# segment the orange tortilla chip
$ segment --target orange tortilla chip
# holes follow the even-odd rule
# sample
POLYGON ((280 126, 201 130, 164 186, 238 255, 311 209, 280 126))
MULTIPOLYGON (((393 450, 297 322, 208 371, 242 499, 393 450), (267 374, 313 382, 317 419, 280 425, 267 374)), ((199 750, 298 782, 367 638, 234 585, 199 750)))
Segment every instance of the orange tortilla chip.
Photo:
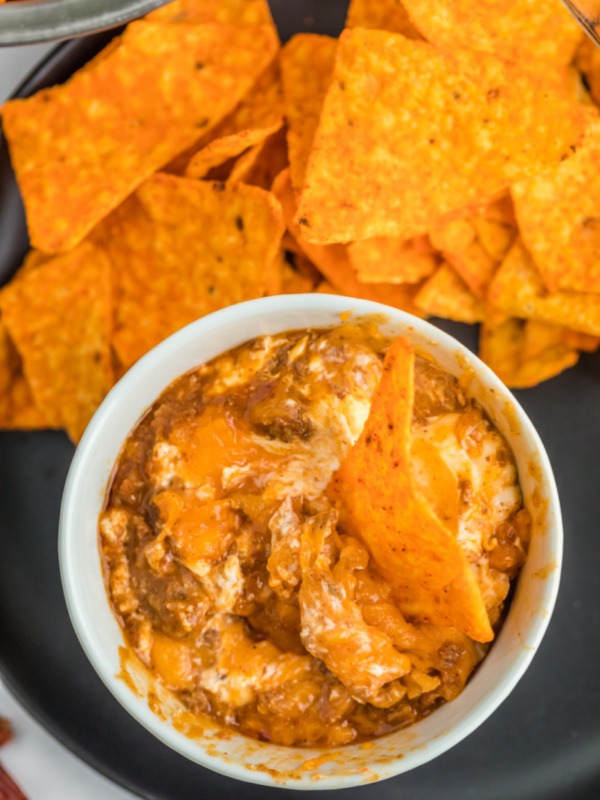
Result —
POLYGON ((263 72, 235 109, 214 128, 204 135, 189 148, 180 154, 164 168, 164 171, 179 175, 184 175, 193 158, 196 164, 195 174, 188 177, 203 177, 210 168, 220 165, 230 158, 236 157, 248 147, 260 142, 283 125, 283 98, 278 63, 275 58, 263 72), (208 165, 203 175, 200 174, 200 168, 205 161, 208 165))
POLYGON ((158 172, 144 184, 94 232, 94 239, 105 247, 112 263, 115 283, 115 323, 114 346, 124 368, 128 368, 146 352, 175 331, 210 312, 241 301, 278 293, 280 289, 280 269, 276 258, 284 226, 280 207, 274 196, 258 188, 240 184, 230 187, 220 183, 190 180, 158 172))
POLYGON ((417 283, 428 277, 435 271, 439 261, 427 236, 422 236, 407 240, 394 237, 377 237, 352 243, 348 247, 348 255, 360 281, 377 283, 385 282, 392 283, 417 283))
POLYGON ((553 377, 576 364, 579 358, 578 352, 566 343, 563 333, 564 329, 558 326, 531 320, 511 318, 498 326, 482 324, 480 333, 479 356, 509 388, 529 388, 553 377))
POLYGON ((600 346, 600 337, 590 335, 571 330, 566 328, 562 328, 563 335, 563 339, 568 346, 574 349, 586 352, 595 352, 600 346))
POLYGON ((213 22, 241 25, 254 25, 273 24, 267 0, 174 0, 174 1, 148 14, 145 19, 152 22, 169 23, 203 24, 213 22))
POLYGON ((258 128, 244 131, 214 140, 208 145, 193 156, 186 167, 185 177, 199 179, 204 177, 212 168, 220 165, 229 159, 240 155, 249 148, 253 148, 264 141, 266 137, 275 132, 281 125, 281 120, 266 128, 258 128))
POLYGON ((487 320, 488 316, 485 304, 474 295, 464 281, 452 268, 449 264, 443 263, 437 270, 423 285, 414 299, 415 304, 424 314, 471 324, 487 320))
POLYGON ((495 276, 489 288, 488 299, 496 307, 513 316, 536 319, 561 325, 573 330, 595 336, 600 336, 600 294, 568 291, 549 293, 529 253, 519 238, 513 246, 495 276))
POLYGON ((282 240, 281 245, 283 251, 286 259, 290 264, 295 272, 309 280, 313 287, 317 285, 322 279, 322 275, 313 263, 307 257, 298 246, 296 242, 291 235, 286 231, 282 240))
POLYGON ((510 61, 518 62, 528 69, 541 71, 569 64, 583 35, 581 29, 561 3, 553 0, 488 0, 484 3, 463 0, 402 0, 414 24, 431 43, 444 48, 466 47, 493 53, 510 61))
POLYGON ((339 41, 334 77, 327 94, 306 173, 306 185, 300 200, 297 218, 306 239, 319 244, 350 241, 379 236, 413 237, 427 232, 431 220, 473 203, 494 198, 510 184, 529 177, 554 164, 578 146, 585 132, 586 109, 571 101, 565 88, 541 75, 533 77, 520 67, 489 54, 453 48, 445 51, 392 33, 358 28, 344 31, 339 41))
POLYGON ((26 430, 46 428, 50 427, 43 413, 36 407, 28 384, 22 372, 22 362, 1 320, 0 321, 0 429, 5 430, 21 429, 26 430))
POLYGON ((546 284, 551 291, 570 290, 581 292, 600 292, 600 210, 598 199, 600 192, 600 122, 595 113, 585 142, 570 159, 540 175, 511 187, 521 235, 546 284))
POLYGON ((391 586, 401 611, 407 616, 425 623, 455 627, 477 641, 491 641, 493 634, 482 597, 473 571, 456 538, 437 516, 418 488, 413 471, 411 451, 411 429, 414 395, 414 353, 408 339, 400 337, 393 342, 385 358, 380 386, 374 396, 369 416, 359 439, 346 455, 328 488, 330 498, 339 502, 341 526, 364 543, 381 573, 391 586))
POLYGON ((281 294, 285 294, 308 293, 312 291, 315 285, 315 282, 298 271, 286 257, 285 253, 282 250, 278 257, 281 265, 281 294))
POLYGON ((19 372, 14 377, 9 389, 0 395, 0 430, 33 430, 46 429, 51 427, 42 411, 35 405, 30 388, 23 374, 19 372))
POLYGON ((421 35, 410 19, 408 12, 400 0, 351 0, 346 21, 346 28, 363 28, 376 29, 399 33, 408 38, 415 39, 422 39, 421 35))
POLYGON ((490 283, 498 267, 515 240, 518 233, 511 198, 506 196, 482 207, 466 209, 463 213, 450 215, 436 220, 430 227, 431 242, 437 247, 479 300, 485 300, 490 283))
MULTIPOLYGON (((226 180, 230 185, 241 182, 248 183, 246 179, 252 172, 261 153, 264 142, 260 142, 253 146, 236 158, 232 165, 226 180)), ((263 188, 271 188, 269 187, 260 187, 263 188)))
POLYGON ((242 182, 268 190, 270 190, 277 175, 288 166, 286 134, 284 129, 280 129, 262 142, 239 157, 233 166, 227 179, 229 183, 242 182))
POLYGON ((268 27, 235 27, 215 24, 199 25, 163 25, 140 21, 131 23, 122 35, 118 47, 88 69, 74 75, 65 85, 43 90, 29 99, 12 100, 4 106, 2 114, 4 130, 25 206, 32 245, 48 253, 70 250, 101 220, 153 172, 196 141, 200 132, 209 130, 231 111, 272 59, 278 46, 274 32, 268 27))
POLYGON ((584 36, 577 51, 575 59, 575 64, 584 75, 590 90, 591 97, 596 104, 600 104, 600 50, 589 37, 584 36))
POLYGON ((315 291, 317 293, 322 293, 340 295, 341 293, 336 290, 328 281, 323 281, 319 283, 315 291))
POLYGON ((464 281, 475 296, 482 300, 486 297, 487 290, 499 263, 483 248, 477 237, 476 229, 472 221, 468 218, 460 218, 445 223, 439 219, 430 230, 431 240, 464 281))
POLYGON ((304 184, 306 167, 310 155, 324 100, 332 78, 338 41, 334 38, 312 34, 297 34, 281 49, 280 62, 284 96, 285 114, 288 128, 287 137, 292 184, 296 192, 300 192, 304 184))
POLYGON ((305 254, 324 276, 337 292, 353 297, 371 300, 402 309, 419 316, 420 312, 413 303, 413 299, 418 289, 418 285, 381 283, 368 283, 358 280, 348 256, 347 248, 342 245, 319 246, 306 241, 294 221, 296 202, 290 179, 289 170, 284 170, 277 178, 273 185, 273 191, 281 203, 288 230, 305 254))
POLYGON ((50 255, 37 250, 30 250, 27 254, 21 266, 15 276, 16 277, 26 271, 37 267, 54 257, 50 255))
POLYGON ((36 404, 52 427, 64 426, 74 442, 79 440, 87 424, 114 382, 110 342, 113 323, 110 265, 102 250, 87 242, 67 254, 54 258, 26 273, 3 289, 0 295, 0 306, 3 321, 23 361, 23 370, 36 404))

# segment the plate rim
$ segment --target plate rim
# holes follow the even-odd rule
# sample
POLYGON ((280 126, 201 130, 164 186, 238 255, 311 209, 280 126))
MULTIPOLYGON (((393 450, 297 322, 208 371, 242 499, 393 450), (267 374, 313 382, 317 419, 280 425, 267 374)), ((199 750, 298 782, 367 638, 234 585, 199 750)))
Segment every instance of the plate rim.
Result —
MULTIPOLYGON (((98 760, 41 710, 37 709, 15 680, 13 676, 0 660, 0 679, 7 690, 25 710, 27 714, 62 746, 89 767, 117 786, 144 800, 157 800, 143 792, 125 777, 113 771, 109 766, 98 760)), ((21 99, 29 96, 39 89, 38 84, 44 73, 60 65, 64 59, 77 58, 78 50, 95 49, 97 44, 99 52, 107 41, 118 35, 119 27, 108 31, 101 31, 86 36, 59 42, 34 65, 15 88, 8 99, 21 99)), ((0 124, 0 139, 5 141, 4 135, 0 124)))

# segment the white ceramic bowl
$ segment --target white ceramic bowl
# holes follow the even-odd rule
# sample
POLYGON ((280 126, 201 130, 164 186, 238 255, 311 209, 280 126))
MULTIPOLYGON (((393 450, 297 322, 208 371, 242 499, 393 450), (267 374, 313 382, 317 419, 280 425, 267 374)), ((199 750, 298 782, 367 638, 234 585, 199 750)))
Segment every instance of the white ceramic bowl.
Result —
POLYGON ((233 306, 205 317, 176 333, 141 359, 110 392, 88 427, 77 450, 66 483, 61 512, 59 549, 62 580, 71 618, 80 641, 94 667, 110 691, 140 723, 170 747, 202 766, 241 780, 298 789, 347 787, 389 777, 413 769, 448 750, 477 728, 506 698, 530 663, 548 625, 558 590, 562 552, 562 527, 557 490, 546 452, 528 417, 496 376, 466 348, 433 326, 406 313, 379 304, 332 295, 307 294, 267 298, 233 306), (132 661, 122 665, 119 653, 124 637, 108 603, 100 565, 97 526, 109 478, 123 442, 143 413, 173 380, 194 367, 253 337, 294 329, 337 325, 348 310, 354 318, 367 314, 379 314, 385 332, 404 335, 433 355, 441 367, 458 376, 471 366, 475 373, 469 391, 479 399, 508 441, 516 457, 524 498, 535 519, 530 549, 507 619, 487 657, 460 696, 411 728, 384 736, 367 746, 348 746, 333 754, 317 749, 294 749, 262 743, 234 734, 223 740, 222 730, 210 722, 191 737, 181 732, 186 719, 170 695, 154 683, 150 675, 132 661), (130 677, 123 681, 123 667, 130 677))

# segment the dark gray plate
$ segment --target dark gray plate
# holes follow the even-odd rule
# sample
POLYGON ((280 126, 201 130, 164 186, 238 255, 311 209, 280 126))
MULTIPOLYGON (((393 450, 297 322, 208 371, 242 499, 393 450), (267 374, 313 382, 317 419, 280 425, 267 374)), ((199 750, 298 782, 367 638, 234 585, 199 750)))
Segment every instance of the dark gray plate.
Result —
MULTIPOLYGON (((564 511, 566 541, 562 588, 550 628, 532 666, 507 701, 476 733, 434 762, 384 783, 344 791, 345 796, 363 800, 598 800, 600 795, 600 372, 600 354, 584 355, 577 367, 535 389, 517 395, 542 436, 554 467, 564 511)), ((60 497, 74 448, 61 432, 0 433, 0 673, 28 710, 67 747, 111 779, 144 797, 159 800, 194 800, 214 797, 247 800, 284 795, 284 790, 258 787, 224 778, 183 759, 150 735, 124 711, 99 680, 78 644, 67 614, 60 583, 57 554, 57 537, 60 497)), ((0 138, 0 283, 7 281, 28 248, 23 213, 4 143, 0 138)), ((341 0, 272 0, 273 11, 284 39, 303 29, 335 35, 342 29, 346 3, 341 0)), ((62 45, 21 87, 20 96, 68 78, 108 40, 104 34, 62 45)), ((441 326, 472 349, 476 347, 476 329, 442 322, 441 326)))

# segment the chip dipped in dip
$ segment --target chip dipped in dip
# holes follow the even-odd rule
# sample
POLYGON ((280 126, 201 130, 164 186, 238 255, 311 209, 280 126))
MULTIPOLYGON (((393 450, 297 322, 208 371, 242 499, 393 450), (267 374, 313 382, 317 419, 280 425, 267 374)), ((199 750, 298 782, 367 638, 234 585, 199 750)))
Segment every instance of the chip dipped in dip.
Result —
POLYGON ((131 648, 192 713, 207 714, 246 735, 278 744, 336 746, 372 738, 411 724, 460 694, 500 622, 511 582, 525 559, 531 520, 522 500, 514 459, 504 438, 458 381, 401 338, 391 341, 372 324, 344 325, 328 330, 300 330, 251 340, 177 379, 159 398, 130 435, 121 452, 100 521, 100 540, 108 594, 131 648))

